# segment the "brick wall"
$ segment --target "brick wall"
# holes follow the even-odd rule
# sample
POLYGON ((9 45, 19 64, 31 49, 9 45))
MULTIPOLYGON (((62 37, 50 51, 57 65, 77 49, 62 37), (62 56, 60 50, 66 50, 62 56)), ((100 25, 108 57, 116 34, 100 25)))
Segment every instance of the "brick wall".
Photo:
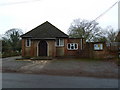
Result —
POLYGON ((55 57, 56 55, 56 49, 55 44, 55 40, 46 40, 48 44, 48 54, 51 58, 51 56, 55 57))
MULTIPOLYGON (((67 38, 65 39, 64 40, 64 46, 62 47, 56 47, 55 44, 55 40, 46 40, 46 41, 48 45, 48 56, 53 56, 51 57, 59 56, 63 56, 61 57, 67 56, 69 57, 70 56, 84 58, 109 58, 109 57, 117 55, 117 52, 113 51, 110 51, 108 47, 107 48, 106 43, 100 42, 94 42, 86 43, 83 38, 81 42, 81 39, 77 38, 78 39, 72 38, 67 38), (78 45, 78 49, 76 50, 68 50, 67 45, 69 43, 77 43, 78 45), (94 44, 99 44, 99 43, 103 44, 103 50, 94 50, 94 44)), ((22 39, 22 56, 25 57, 34 57, 38 56, 38 44, 40 40, 33 40, 31 41, 31 45, 30 47, 26 47, 25 43, 26 44, 25 40, 26 42, 26 39, 22 39)))
POLYGON ((84 53, 84 57, 91 58, 104 59, 108 58, 112 58, 116 57, 116 52, 112 52, 108 50, 110 49, 108 49, 105 42, 89 42, 91 43, 86 43, 86 49, 82 52, 87 54, 86 56, 84 53), (103 44, 103 50, 94 50, 94 44, 103 44))
POLYGON ((79 53, 81 50, 81 48, 82 50, 84 46, 84 42, 83 38, 81 43, 81 39, 79 38, 67 38, 69 39, 65 39, 65 49, 64 53, 65 51, 65 56, 80 56, 80 53, 79 53), (67 45, 69 43, 77 43, 78 45, 78 49, 76 50, 68 50, 67 45), (82 47, 81 45, 82 44, 82 47))

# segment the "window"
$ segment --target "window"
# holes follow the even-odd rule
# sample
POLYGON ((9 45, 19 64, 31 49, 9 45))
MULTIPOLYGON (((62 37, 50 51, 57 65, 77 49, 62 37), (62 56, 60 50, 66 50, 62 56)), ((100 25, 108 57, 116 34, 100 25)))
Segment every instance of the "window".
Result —
POLYGON ((31 45, 31 41, 32 40, 28 39, 26 41, 26 47, 30 47, 31 45))
POLYGON ((94 44, 94 50, 103 50, 103 44, 94 44))
POLYGON ((56 46, 64 46, 64 39, 56 39, 56 46))
POLYGON ((67 44, 67 49, 70 50, 77 50, 78 48, 78 44, 76 43, 71 43, 67 44))

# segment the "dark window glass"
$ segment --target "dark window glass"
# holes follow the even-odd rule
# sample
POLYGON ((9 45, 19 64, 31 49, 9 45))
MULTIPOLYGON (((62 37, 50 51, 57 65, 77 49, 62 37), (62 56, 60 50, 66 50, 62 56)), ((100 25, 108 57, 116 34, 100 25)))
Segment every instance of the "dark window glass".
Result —
POLYGON ((77 44, 75 44, 75 50, 77 48, 77 44))
POLYGON ((59 46, 59 39, 56 39, 56 45, 59 46))
POLYGON ((29 46, 29 40, 27 38, 27 46, 29 46))
POLYGON ((56 39, 56 46, 64 46, 64 39, 56 39))
POLYGON ((26 46, 30 46, 30 39, 27 39, 26 42, 26 46))
POLYGON ((68 44, 68 49, 70 49, 70 44, 68 44))
POLYGON ((75 43, 69 43, 67 47, 69 51, 70 50, 77 50, 78 49, 78 45, 75 43))
POLYGON ((74 48, 73 44, 71 47, 71 50, 75 49, 74 48))

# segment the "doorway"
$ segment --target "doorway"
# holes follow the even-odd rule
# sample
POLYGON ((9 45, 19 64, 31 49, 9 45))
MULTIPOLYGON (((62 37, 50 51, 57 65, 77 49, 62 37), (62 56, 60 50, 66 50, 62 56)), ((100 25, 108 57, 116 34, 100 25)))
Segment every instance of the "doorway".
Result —
POLYGON ((38 45, 38 55, 41 56, 47 56, 47 42, 45 40, 41 40, 38 45))

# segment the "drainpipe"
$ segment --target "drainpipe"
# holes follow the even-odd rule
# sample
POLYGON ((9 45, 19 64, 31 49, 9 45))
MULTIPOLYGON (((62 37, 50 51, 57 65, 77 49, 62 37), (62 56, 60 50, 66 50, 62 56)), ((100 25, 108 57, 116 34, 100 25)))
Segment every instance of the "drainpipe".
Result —
POLYGON ((80 42, 81 40, 81 51, 83 48, 83 40, 81 38, 80 42))

